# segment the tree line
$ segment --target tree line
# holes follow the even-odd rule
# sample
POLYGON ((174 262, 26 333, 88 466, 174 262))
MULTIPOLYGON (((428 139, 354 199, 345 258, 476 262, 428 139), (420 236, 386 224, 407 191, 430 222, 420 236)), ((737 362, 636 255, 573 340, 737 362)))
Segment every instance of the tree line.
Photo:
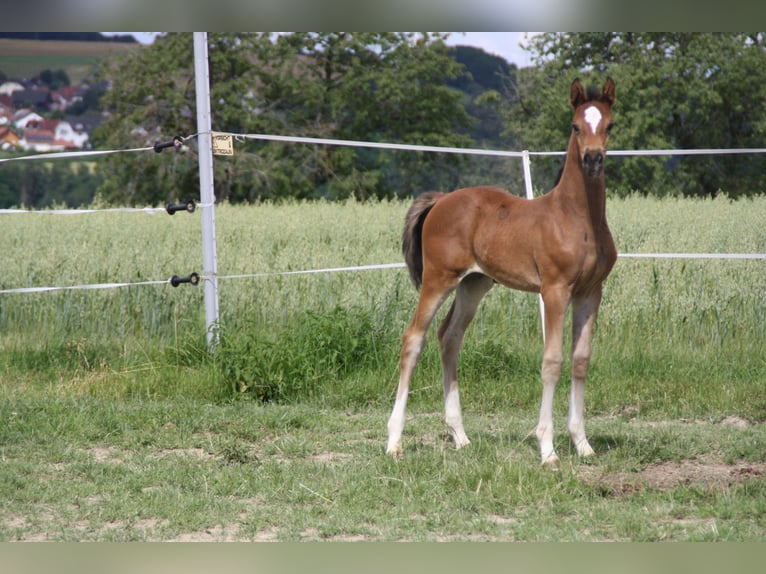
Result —
MULTIPOLYGON (((631 150, 658 149, 765 148, 766 138, 766 33, 700 33, 672 32, 668 33, 547 33, 532 38, 530 48, 534 65, 519 74, 518 101, 507 109, 507 129, 517 135, 529 149, 547 149, 569 120, 569 112, 556 102, 566 90, 574 75, 597 79, 611 74, 616 83, 615 125, 609 148, 631 150)), ((758 195, 766 191, 766 157, 762 154, 743 155, 642 157, 611 158, 608 163, 607 186, 618 194, 637 193, 648 195, 714 196, 721 192, 733 197, 758 195)), ((549 165, 542 168, 550 174, 558 167, 549 165)))
MULTIPOLYGON (((764 147, 766 124, 766 55, 763 33, 543 33, 528 40, 533 66, 519 70, 502 59, 472 48, 447 48, 444 35, 433 33, 321 33, 211 33, 208 37, 213 130, 240 133, 260 133, 415 144, 519 150, 564 150, 568 136, 571 111, 568 102, 569 85, 574 77, 600 85, 608 74, 615 79, 618 93, 611 149, 764 147)), ((509 186, 520 180, 518 160, 255 141, 236 142, 234 156, 215 158, 216 198, 234 203, 291 198, 391 198, 411 196, 428 189, 448 190, 465 185, 489 184, 509 186)), ((98 75, 111 86, 99 101, 108 118, 93 135, 94 147, 116 149, 137 147, 195 133, 196 125, 192 38, 190 33, 160 35, 152 45, 103 61, 98 75)), ((734 197, 762 194, 766 176, 766 157, 754 155, 610 158, 607 168, 610 194, 713 196, 722 192, 734 197)), ((121 204, 155 204, 198 196, 198 166, 193 145, 161 154, 118 154, 98 161, 97 168, 78 172, 76 177, 94 177, 93 191, 106 201, 121 204)), ((543 192, 551 185, 562 160, 534 159, 534 180, 543 192)), ((0 172, 1 196, 5 167, 0 172)))
POLYGON ((27 40, 46 41, 68 41, 101 42, 136 43, 137 41, 132 34, 117 34, 106 36, 99 32, 0 32, 0 38, 27 40))

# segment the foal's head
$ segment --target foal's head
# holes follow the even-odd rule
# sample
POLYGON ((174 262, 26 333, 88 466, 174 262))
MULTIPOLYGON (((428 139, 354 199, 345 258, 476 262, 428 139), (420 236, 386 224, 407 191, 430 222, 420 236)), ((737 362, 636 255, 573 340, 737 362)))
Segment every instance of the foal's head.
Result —
POLYGON ((613 126, 611 109, 615 102, 615 87, 612 78, 607 79, 601 91, 590 89, 587 94, 579 79, 575 79, 571 85, 570 102, 574 109, 574 116, 572 125, 573 135, 576 140, 580 159, 583 170, 587 177, 597 178, 603 175, 603 168, 609 134, 613 126))

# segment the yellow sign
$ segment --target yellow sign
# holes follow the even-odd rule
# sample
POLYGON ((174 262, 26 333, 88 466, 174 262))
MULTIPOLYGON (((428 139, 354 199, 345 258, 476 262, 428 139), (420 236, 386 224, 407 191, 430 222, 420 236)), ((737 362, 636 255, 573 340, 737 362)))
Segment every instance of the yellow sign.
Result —
POLYGON ((212 151, 214 155, 234 156, 233 145, 233 137, 229 134, 227 134, 212 132, 212 151))

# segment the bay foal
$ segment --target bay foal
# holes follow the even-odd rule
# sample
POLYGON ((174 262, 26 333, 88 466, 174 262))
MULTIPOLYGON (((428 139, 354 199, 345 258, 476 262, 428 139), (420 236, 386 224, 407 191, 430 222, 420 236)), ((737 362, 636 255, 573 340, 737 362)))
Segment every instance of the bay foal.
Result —
POLYGON ((470 443, 463 426, 458 387, 457 361, 464 334, 482 299, 495 283, 518 290, 541 293, 544 305, 545 338, 541 374, 543 388, 539 420, 536 429, 542 465, 556 467, 560 464, 553 445, 553 400, 563 361, 563 332, 567 308, 572 305, 572 379, 567 428, 580 457, 595 454, 586 437, 584 423, 584 387, 590 359, 592 329, 602 297, 602 284, 618 257, 606 220, 604 163, 615 101, 615 84, 609 77, 600 91, 586 91, 578 79, 571 84, 570 99, 574 114, 564 167, 557 185, 543 196, 528 201, 493 187, 464 188, 450 193, 425 193, 417 197, 407 214, 403 236, 403 251, 412 280, 420 290, 419 302, 403 335, 397 396, 388 424, 387 452, 395 457, 401 455, 406 406, 411 377, 425 342, 425 334, 437 310, 453 291, 456 296, 438 331, 442 365, 446 421, 458 449, 470 443))

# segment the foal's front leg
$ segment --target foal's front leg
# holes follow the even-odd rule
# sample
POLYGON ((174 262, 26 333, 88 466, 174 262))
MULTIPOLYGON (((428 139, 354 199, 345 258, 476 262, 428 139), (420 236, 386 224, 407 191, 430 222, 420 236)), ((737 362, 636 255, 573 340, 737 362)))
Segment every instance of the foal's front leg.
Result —
POLYGON ((542 397, 538 424, 536 428, 536 433, 539 443, 542 466, 558 469, 559 460, 553 445, 554 428, 553 421, 553 406, 555 390, 560 376, 563 360, 563 330, 565 314, 569 301, 569 293, 562 289, 547 289, 542 292, 544 305, 545 325, 545 339, 541 372, 542 386, 542 397))
POLYGON ((579 456, 587 457, 595 454, 586 437, 584 419, 584 397, 586 377, 588 372, 591 352, 590 344, 593 326, 601 298, 601 291, 584 298, 576 298, 573 302, 572 325, 572 376, 568 420, 568 429, 579 456))

